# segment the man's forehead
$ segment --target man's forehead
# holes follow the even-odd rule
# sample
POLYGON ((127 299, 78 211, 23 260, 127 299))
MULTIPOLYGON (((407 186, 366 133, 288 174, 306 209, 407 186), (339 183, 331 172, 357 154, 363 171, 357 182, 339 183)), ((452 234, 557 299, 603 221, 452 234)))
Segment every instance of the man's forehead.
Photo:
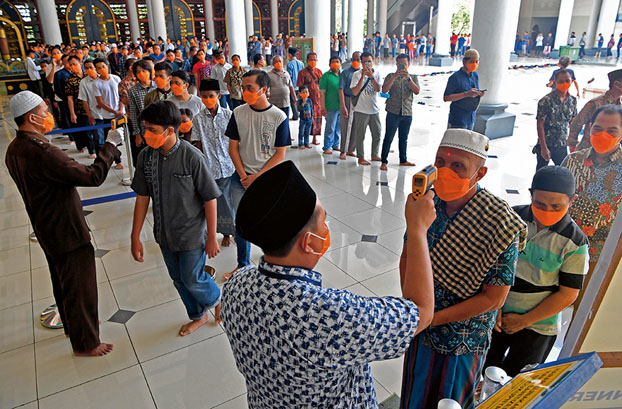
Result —
POLYGON ((460 149, 449 147, 442 146, 438 150, 435 158, 442 158, 448 160, 459 162, 470 162, 474 161, 481 160, 481 158, 473 154, 460 149))

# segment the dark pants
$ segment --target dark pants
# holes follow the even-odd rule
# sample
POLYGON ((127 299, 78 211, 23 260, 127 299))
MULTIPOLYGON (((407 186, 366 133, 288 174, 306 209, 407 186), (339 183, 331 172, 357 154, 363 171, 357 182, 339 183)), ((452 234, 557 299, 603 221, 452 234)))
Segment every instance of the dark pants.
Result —
POLYGON ((523 367, 530 364, 539 364, 545 361, 556 341, 556 336, 542 335, 527 328, 510 335, 504 332, 493 331, 491 346, 488 352, 484 368, 491 366, 496 366, 504 369, 508 375, 513 377, 518 374, 523 367), (507 356, 504 355, 509 348, 507 356))
MULTIPOLYGON (((60 122, 56 125, 61 129, 66 129, 71 127, 70 116, 67 100, 63 100, 58 102, 60 114, 60 122)), ((70 141, 74 141, 74 135, 71 133, 67 135, 70 141)))
MULTIPOLYGON (((95 148, 97 152, 100 150, 103 145, 111 128, 98 128, 99 136, 98 141, 95 142, 95 148)), ((112 119, 96 119, 96 124, 110 124, 112 121, 112 119)), ((115 157, 114 158, 114 162, 117 164, 121 163, 121 159, 120 155, 115 157)))
MULTIPOLYGON (((76 144, 76 149, 81 150, 86 147, 90 155, 95 153, 94 142, 93 138, 90 136, 92 134, 87 131, 83 132, 78 132, 74 133, 74 137, 76 144)), ((77 123, 72 127, 85 127, 90 125, 88 121, 88 117, 85 115, 77 115, 77 123)))
POLYGON ((220 106, 224 108, 228 108, 232 110, 234 108, 233 107, 230 94, 225 94, 227 95, 221 95, 220 100, 220 106))
POLYGON ((293 97, 290 92, 290 105, 292 113, 292 117, 291 119, 295 121, 298 120, 299 116, 299 114, 296 106, 296 102, 295 102, 293 97))
POLYGON ((99 345, 98 300, 95 257, 93 246, 89 243, 70 252, 53 256, 46 254, 52 283, 54 296, 64 328, 64 332, 68 335, 74 351, 84 352, 94 349, 99 345))
MULTIPOLYGON (((550 154, 551 160, 553 160, 554 164, 560 166, 568 154, 568 150, 567 147, 549 147, 550 154)), ((533 151, 537 156, 537 164, 536 171, 543 167, 548 166, 550 161, 544 159, 541 155, 541 149, 540 145, 536 145, 533 151)))
POLYGON ((289 118, 289 115, 290 107, 277 107, 281 110, 286 114, 287 118, 289 118))
POLYGON ((137 159, 140 152, 144 149, 146 145, 145 145, 143 141, 143 145, 139 146, 136 145, 136 135, 130 135, 130 146, 132 158, 132 163, 134 167, 136 167, 137 159))
POLYGON ((411 124, 412 122, 412 116, 406 116, 398 115, 387 112, 386 117, 385 136, 383 142, 381 155, 382 163, 388 164, 388 160, 387 160, 391 144, 394 138, 395 133, 399 128, 398 140, 399 138, 399 160, 401 164, 407 162, 407 142, 411 124))
POLYGON ((583 45, 581 46, 580 47, 579 54, 578 56, 580 59, 584 57, 585 55, 585 46, 583 45))
POLYGON ((233 109, 237 108, 239 106, 244 104, 245 103, 244 101, 240 99, 240 100, 232 98, 232 103, 233 109))

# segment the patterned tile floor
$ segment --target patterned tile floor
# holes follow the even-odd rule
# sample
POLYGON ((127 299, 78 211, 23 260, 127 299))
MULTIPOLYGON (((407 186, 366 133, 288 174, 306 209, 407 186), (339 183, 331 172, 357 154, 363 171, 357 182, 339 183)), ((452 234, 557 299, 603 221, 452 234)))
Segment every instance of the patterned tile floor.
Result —
MULTIPOLYGON (((32 230, 20 196, 5 167, 0 165, 0 380, 0 407, 46 408, 245 408, 245 383, 236 366, 226 337, 220 325, 207 325, 188 337, 177 337, 177 330, 186 319, 184 308, 169 278, 157 245, 153 240, 151 215, 142 233, 145 249, 145 263, 133 262, 129 251, 133 198, 85 207, 96 253, 102 340, 115 343, 115 352, 103 358, 77 358, 72 355, 69 342, 61 331, 45 329, 38 322, 38 314, 53 301, 47 265, 39 245, 27 239, 32 230)), ((312 150, 288 150, 287 157, 297 164, 317 192, 327 211, 332 240, 331 249, 316 267, 324 275, 324 285, 346 289, 368 296, 399 295, 398 260, 404 227, 403 212, 412 173, 431 162, 447 121, 448 104, 441 102, 447 75, 421 77, 422 93, 416 100, 408 147, 409 159, 417 164, 417 168, 398 168, 396 141, 387 173, 380 171, 377 163, 367 167, 358 166, 355 160, 339 161, 336 155, 327 158, 318 147, 312 150)), ((511 112, 517 114, 515 136, 492 141, 488 166, 490 170, 482 184, 514 205, 529 201, 528 189, 536 161, 530 150, 536 141, 535 122, 536 101, 548 91, 543 87, 553 68, 539 68, 528 70, 511 70, 504 86, 511 112)), ((372 363, 377 394, 380 401, 401 390, 401 359, 372 363)), ((127 169, 123 171, 112 170, 104 184, 97 188, 79 188, 82 200, 131 191, 119 183, 128 173, 127 169)), ((594 86, 606 87, 605 75, 612 67, 594 66, 575 66, 581 86, 595 76, 594 86)), ((0 113, 4 119, 0 132, 0 152, 3 156, 14 133, 5 96, 0 98, 0 113)), ((219 278, 234 267, 235 249, 230 247, 208 263, 215 268, 219 278)), ((89 163, 87 155, 76 153, 64 137, 53 140, 77 161, 89 163)), ((437 67, 413 66, 410 71, 419 74, 440 71, 437 67)), ((252 260, 256 263, 260 256, 260 250, 253 247, 252 260)), ((297 122, 291 122, 292 137, 297 138, 297 122)), ((379 66, 384 77, 394 66, 379 66)))

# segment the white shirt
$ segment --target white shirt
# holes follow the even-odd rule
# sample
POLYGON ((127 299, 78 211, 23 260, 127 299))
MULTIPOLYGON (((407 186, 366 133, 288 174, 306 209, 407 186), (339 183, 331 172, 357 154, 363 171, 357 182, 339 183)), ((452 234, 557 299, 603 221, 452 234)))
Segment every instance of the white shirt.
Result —
MULTIPOLYGON (((370 80, 365 88, 361 89, 357 104, 354 108, 354 112, 358 112, 366 114, 375 114, 379 112, 379 107, 377 101, 378 92, 375 91, 373 83, 370 78, 370 80)), ((362 70, 358 70, 353 74, 350 86, 353 88, 358 84, 362 74, 362 70)), ((373 77, 380 86, 382 86, 379 74, 376 70, 373 73, 373 77)), ((367 83, 367 78, 363 79, 363 84, 367 83)))
POLYGON ((228 90, 227 85, 224 81, 225 76, 227 71, 233 66, 229 63, 225 63, 224 66, 220 64, 216 64, 212 66, 210 77, 213 79, 217 79, 219 83, 220 91, 222 95, 230 95, 228 90))
POLYGON ((100 114, 100 110, 96 108, 97 104, 95 93, 95 82, 97 81, 88 76, 86 76, 80 81, 78 99, 80 101, 86 101, 89 105, 89 109, 91 114, 94 118, 100 120, 104 118, 100 114))
MULTIPOLYGON (((121 80, 118 76, 111 74, 109 80, 105 81, 99 78, 95 81, 95 97, 100 96, 105 103, 115 110, 119 110, 120 102, 118 90, 118 85, 121 80)), ((116 115, 108 111, 103 108, 99 109, 99 111, 101 116, 105 119, 114 119, 116 115)))
POLYGON ((41 79, 39 71, 41 70, 41 68, 35 64, 34 60, 32 58, 28 57, 26 59, 26 67, 29 78, 34 81, 36 80, 40 80, 41 79))

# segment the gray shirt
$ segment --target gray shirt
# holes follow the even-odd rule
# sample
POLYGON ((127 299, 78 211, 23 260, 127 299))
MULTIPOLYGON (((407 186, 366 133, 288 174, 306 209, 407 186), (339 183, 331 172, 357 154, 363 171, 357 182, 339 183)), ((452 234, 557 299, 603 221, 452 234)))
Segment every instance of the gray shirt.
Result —
MULTIPOLYGON (((412 116, 412 108, 414 93, 410 87, 408 79, 404 77, 400 78, 397 78, 393 83, 389 91, 390 96, 387 101, 385 107, 386 111, 396 115, 408 116, 412 116)), ((417 75, 410 75, 414 83, 418 85, 417 75)), ((385 82, 389 80, 395 74, 391 73, 385 78, 385 82)))
POLYGON ((173 252, 194 250, 205 246, 206 226, 204 203, 222 195, 214 180, 210 175, 206 158, 200 151, 187 142, 178 138, 176 144, 165 155, 161 149, 146 148, 141 151, 138 157, 135 174, 131 187, 139 196, 150 196, 153 201, 154 233, 156 242, 173 252))

